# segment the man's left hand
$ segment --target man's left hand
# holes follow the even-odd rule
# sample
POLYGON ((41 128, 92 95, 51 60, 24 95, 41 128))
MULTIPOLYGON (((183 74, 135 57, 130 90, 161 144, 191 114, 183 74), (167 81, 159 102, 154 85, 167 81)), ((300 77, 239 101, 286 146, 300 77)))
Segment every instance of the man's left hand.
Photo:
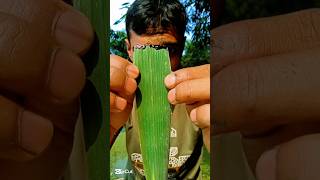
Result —
POLYGON ((168 93, 168 98, 170 103, 174 105, 184 103, 186 103, 189 111, 192 122, 200 128, 202 129, 203 137, 205 145, 210 152, 210 64, 200 66, 186 68, 170 73, 165 79, 165 84, 170 90, 168 93))

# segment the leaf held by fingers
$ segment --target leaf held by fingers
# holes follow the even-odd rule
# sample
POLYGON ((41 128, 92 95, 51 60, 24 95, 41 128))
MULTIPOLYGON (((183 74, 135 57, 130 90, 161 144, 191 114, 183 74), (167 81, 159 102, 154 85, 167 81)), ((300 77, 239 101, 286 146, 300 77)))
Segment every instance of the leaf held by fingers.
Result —
MULTIPOLYGON (((101 104, 102 107, 107 107, 107 103, 109 99, 106 94, 108 85, 107 80, 107 75, 106 73, 109 68, 109 65, 106 60, 107 58, 107 43, 103 40, 107 33, 108 26, 106 22, 107 22, 107 1, 74 0, 73 1, 74 6, 82 12, 89 18, 96 33, 98 41, 95 41, 93 46, 85 56, 84 58, 89 58, 85 60, 87 69, 87 72, 90 77, 88 77, 93 83, 99 95, 101 104), (92 69, 96 62, 97 65, 94 70, 92 69), (100 52, 95 52, 98 50, 100 52), (94 59, 96 58, 100 60, 94 59)), ((87 144, 93 143, 88 150, 86 154, 86 158, 88 163, 88 179, 108 179, 109 175, 105 172, 105 168, 109 162, 106 154, 104 149, 109 146, 106 140, 105 133, 103 132, 108 132, 107 127, 109 127, 109 118, 107 118, 108 114, 106 108, 101 108, 102 110, 102 116, 92 115, 95 111, 90 111, 92 116, 88 115, 85 117, 90 117, 90 119, 87 119, 85 124, 84 135, 86 140, 93 140, 92 138, 96 138, 94 142, 85 142, 87 146, 87 144), (94 132, 89 130, 99 130, 99 132, 94 132), (95 119, 95 117, 100 118, 102 119, 95 119), (90 127, 88 128, 89 124, 86 123, 90 123, 90 127)), ((98 107, 98 104, 94 104, 98 107)), ((91 94, 91 96, 95 94, 91 94)))
POLYGON ((146 47, 134 49, 134 63, 138 66, 141 76, 138 92, 136 96, 137 116, 139 127, 139 134, 140 138, 142 155, 144 163, 144 169, 147 180, 162 180, 167 179, 167 172, 169 152, 170 129, 171 113, 171 106, 167 99, 167 90, 164 83, 164 79, 171 71, 168 49, 156 49, 148 46, 146 47))

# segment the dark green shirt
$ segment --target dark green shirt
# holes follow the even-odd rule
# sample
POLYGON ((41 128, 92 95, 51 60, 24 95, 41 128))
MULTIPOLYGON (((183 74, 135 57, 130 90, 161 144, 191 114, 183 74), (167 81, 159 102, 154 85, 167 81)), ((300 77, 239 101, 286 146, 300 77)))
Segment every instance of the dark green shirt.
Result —
MULTIPOLYGON (((183 103, 183 105, 176 105, 173 112, 172 117, 171 123, 170 144, 170 148, 168 170, 168 176, 170 177, 175 174, 179 172, 181 166, 185 163, 192 153, 201 134, 200 129, 194 125, 191 121, 186 109, 186 107, 183 103)), ((141 153, 140 148, 140 144, 138 132, 137 128, 138 126, 135 113, 136 111, 134 106, 132 112, 130 119, 126 125, 126 133, 127 149, 128 153, 129 161, 135 172, 135 179, 143 179, 143 162, 141 153)), ((190 170, 187 175, 184 179, 201 179, 201 173, 199 172, 201 159, 201 154, 196 161, 195 165, 193 167, 189 167, 188 170, 190 170)))

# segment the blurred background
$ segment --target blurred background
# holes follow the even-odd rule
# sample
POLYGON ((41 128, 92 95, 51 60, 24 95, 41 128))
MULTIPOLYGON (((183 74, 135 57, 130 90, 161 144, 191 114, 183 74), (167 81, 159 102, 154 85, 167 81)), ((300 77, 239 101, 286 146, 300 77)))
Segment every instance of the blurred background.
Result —
POLYGON ((320 0, 213 0, 217 6, 214 7, 215 11, 214 26, 218 26, 235 21, 246 19, 250 19, 254 18, 271 16, 283 14, 303 9, 320 7, 320 0))

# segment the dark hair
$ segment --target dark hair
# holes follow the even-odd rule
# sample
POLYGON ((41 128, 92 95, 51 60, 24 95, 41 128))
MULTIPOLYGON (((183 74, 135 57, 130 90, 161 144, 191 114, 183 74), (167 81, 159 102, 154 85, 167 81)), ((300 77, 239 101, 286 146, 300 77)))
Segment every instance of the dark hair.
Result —
POLYGON ((183 39, 186 28, 187 21, 186 12, 184 6, 177 0, 135 0, 128 10, 126 16, 126 30, 129 41, 130 39, 130 30, 133 30, 136 34, 140 35, 147 34, 153 34, 164 33, 169 31, 173 31, 178 37, 183 39))

